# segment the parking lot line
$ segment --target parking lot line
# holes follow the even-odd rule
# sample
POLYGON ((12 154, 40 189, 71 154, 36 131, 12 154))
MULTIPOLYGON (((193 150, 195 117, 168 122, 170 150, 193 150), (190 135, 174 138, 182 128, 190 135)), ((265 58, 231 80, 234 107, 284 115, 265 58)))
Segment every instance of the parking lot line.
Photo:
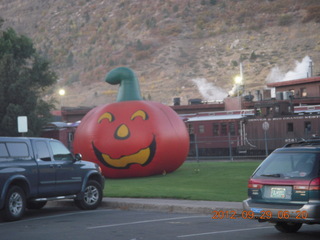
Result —
POLYGON ((103 228, 115 227, 128 225, 139 224, 149 223, 156 222, 166 221, 173 220, 187 219, 194 218, 204 218, 202 217, 208 218, 208 216, 200 215, 196 216, 192 216, 180 217, 170 218, 156 219, 140 221, 131 222, 115 224, 103 225, 99 226, 87 227, 88 230, 103 228))
POLYGON ((235 229, 220 231, 210 232, 194 234, 184 235, 176 236, 179 238, 183 238, 199 236, 206 235, 210 235, 224 233, 238 232, 245 231, 259 230, 263 229, 274 228, 270 226, 268 227, 263 227, 251 228, 239 229, 235 229))
POLYGON ((56 214, 48 216, 37 217, 33 218, 26 218, 18 221, 6 222, 0 222, 0 227, 6 225, 12 224, 16 224, 33 221, 42 220, 57 218, 60 218, 68 216, 83 214, 86 214, 94 212, 111 211, 113 210, 111 209, 108 209, 104 210, 96 210, 88 211, 84 210, 80 211, 78 210, 74 212, 63 213, 61 214, 56 214))

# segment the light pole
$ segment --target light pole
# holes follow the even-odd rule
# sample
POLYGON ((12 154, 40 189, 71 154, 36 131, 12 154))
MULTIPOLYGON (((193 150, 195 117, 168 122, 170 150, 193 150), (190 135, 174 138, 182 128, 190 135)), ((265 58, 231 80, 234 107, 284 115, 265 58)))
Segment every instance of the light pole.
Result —
POLYGON ((239 94, 240 90, 241 85, 242 87, 242 82, 243 80, 241 76, 237 75, 236 77, 235 75, 234 81, 237 87, 237 95, 239 98, 240 92, 239 94))
POLYGON ((62 110, 62 99, 65 94, 66 93, 64 89, 61 88, 59 91, 60 99, 60 110, 62 110))
POLYGON ((242 106, 240 94, 240 90, 242 90, 243 84, 243 80, 242 76, 236 75, 238 76, 235 76, 234 80, 236 88, 237 93, 237 97, 239 102, 238 104, 239 104, 240 111, 242 107, 242 106))

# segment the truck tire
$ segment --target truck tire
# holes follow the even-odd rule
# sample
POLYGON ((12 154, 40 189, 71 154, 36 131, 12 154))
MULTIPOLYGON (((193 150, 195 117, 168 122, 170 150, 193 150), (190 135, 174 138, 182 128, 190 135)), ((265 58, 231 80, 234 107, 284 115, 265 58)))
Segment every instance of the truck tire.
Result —
POLYGON ((20 186, 13 186, 9 188, 9 189, 5 199, 4 213, 3 217, 5 221, 15 221, 21 219, 24 214, 26 206, 26 198, 25 193, 20 186))
POLYGON ((76 206, 83 210, 92 210, 97 208, 100 204, 102 200, 102 190, 101 185, 97 182, 93 180, 89 180, 87 184, 83 195, 83 198, 79 200, 77 198, 75 201, 76 206))

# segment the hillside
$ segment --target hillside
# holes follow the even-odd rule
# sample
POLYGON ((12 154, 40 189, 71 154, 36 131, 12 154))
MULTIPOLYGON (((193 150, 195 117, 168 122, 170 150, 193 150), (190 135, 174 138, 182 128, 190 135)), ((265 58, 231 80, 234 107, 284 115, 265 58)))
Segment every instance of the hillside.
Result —
POLYGON ((301 62, 304 57, 308 56, 314 61, 313 72, 320 73, 320 2, 316 0, 189 0, 81 0, 77 1, 57 0, 34 0, 30 1, 18 0, 1 0, 0 5, 0 15, 5 21, 5 27, 12 27, 18 32, 26 35, 33 40, 37 49, 52 61, 52 65, 59 76, 59 84, 46 92, 44 98, 56 97, 59 101, 58 89, 62 87, 66 89, 66 94, 62 100, 63 106, 93 106, 115 101, 118 87, 109 85, 103 81, 106 73, 117 66, 127 66, 135 71, 140 81, 141 91, 145 98, 171 105, 173 97, 180 97, 183 105, 191 98, 202 98, 194 79, 207 83, 205 89, 213 88, 210 100, 224 98, 233 87, 233 79, 238 73, 242 62, 245 88, 246 92, 264 88, 268 76, 273 68, 277 67, 284 72, 294 69, 297 60, 301 62))

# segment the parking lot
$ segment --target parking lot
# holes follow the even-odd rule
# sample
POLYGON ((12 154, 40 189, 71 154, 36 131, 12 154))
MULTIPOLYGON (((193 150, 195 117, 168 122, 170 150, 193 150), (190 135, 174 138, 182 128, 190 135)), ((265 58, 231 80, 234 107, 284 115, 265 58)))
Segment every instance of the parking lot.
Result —
POLYGON ((119 240, 162 239, 240 239, 271 239, 275 240, 292 239, 319 239, 320 235, 320 228, 318 225, 310 226, 304 225, 299 232, 295 234, 283 234, 278 232, 271 224, 237 218, 239 219, 217 219, 213 220, 210 215, 196 214, 173 213, 139 210, 125 210, 101 208, 94 211, 81 211, 74 207, 71 206, 67 207, 45 207, 44 209, 36 211, 27 211, 25 218, 23 220, 15 222, 0 222, 0 234, 2 240, 39 239, 55 240, 60 239, 75 239, 80 240, 84 239, 107 240, 105 239, 119 240))

